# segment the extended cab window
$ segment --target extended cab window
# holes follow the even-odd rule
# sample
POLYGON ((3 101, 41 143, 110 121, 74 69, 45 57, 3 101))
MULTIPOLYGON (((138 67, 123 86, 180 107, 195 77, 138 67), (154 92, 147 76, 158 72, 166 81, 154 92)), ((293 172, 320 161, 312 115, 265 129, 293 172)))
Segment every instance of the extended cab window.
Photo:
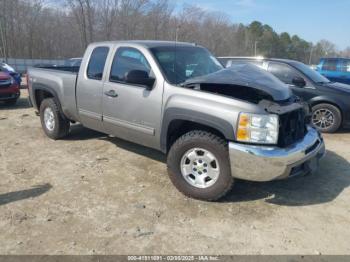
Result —
POLYGON ((106 60, 108 55, 109 49, 108 47, 98 47, 93 50, 88 66, 87 70, 87 74, 88 78, 97 80, 101 80, 102 78, 106 60))
POLYGON ((143 54, 138 50, 134 48, 122 47, 117 50, 114 58, 111 70, 110 77, 110 81, 115 82, 125 82, 125 78, 127 73, 133 70, 140 70, 145 71, 149 74, 151 70, 150 66, 143 54))
POLYGON ((268 68, 268 72, 272 73, 273 75, 286 84, 293 85, 293 79, 297 77, 301 77, 301 76, 298 72, 287 65, 282 64, 280 63, 276 63, 270 62, 268 68))

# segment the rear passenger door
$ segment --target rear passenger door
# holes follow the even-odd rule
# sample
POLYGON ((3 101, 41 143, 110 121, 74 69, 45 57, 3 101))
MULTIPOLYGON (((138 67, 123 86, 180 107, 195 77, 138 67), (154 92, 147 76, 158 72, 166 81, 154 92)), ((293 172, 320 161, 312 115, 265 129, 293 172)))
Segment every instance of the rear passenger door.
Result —
POLYGON ((163 82, 155 77, 149 62, 150 57, 146 58, 145 54, 135 47, 120 46, 116 50, 110 65, 110 72, 104 86, 103 105, 103 121, 105 130, 109 133, 121 138, 147 146, 157 148, 159 147, 159 135, 161 115, 163 88, 163 82), (151 76, 156 78, 152 91, 143 86, 127 83, 125 78, 127 73, 133 70, 140 70, 145 71, 151 76))
POLYGON ((106 45, 107 46, 89 47, 86 52, 91 53, 90 57, 86 63, 81 65, 80 71, 78 76, 76 96, 77 96, 77 106, 80 118, 80 122, 85 126, 96 130, 103 131, 102 116, 102 105, 103 83, 105 77, 104 72, 105 66, 108 56, 110 50, 110 46, 106 45))

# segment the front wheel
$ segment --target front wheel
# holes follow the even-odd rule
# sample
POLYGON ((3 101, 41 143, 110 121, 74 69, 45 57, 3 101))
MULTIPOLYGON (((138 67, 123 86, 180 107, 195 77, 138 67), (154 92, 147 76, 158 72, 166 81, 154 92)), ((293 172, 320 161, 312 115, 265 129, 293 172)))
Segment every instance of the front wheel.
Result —
POLYGON ((40 114, 41 124, 44 131, 47 136, 54 140, 62 138, 68 135, 70 126, 69 120, 65 119, 62 115, 59 109, 59 106, 56 101, 52 98, 48 98, 43 100, 40 106, 40 114))
POLYGON ((167 161, 168 167, 168 173, 172 182, 177 189, 184 194, 190 197, 202 200, 211 201, 217 200, 226 195, 233 185, 233 179, 230 168, 228 151, 227 146, 227 142, 214 134, 204 131, 194 130, 180 137, 172 146, 169 152, 167 161))
POLYGON ((341 125, 342 121, 342 116, 340 110, 335 106, 330 104, 326 104, 325 103, 321 104, 318 104, 312 107, 312 125, 317 129, 322 132, 327 133, 333 133, 337 131, 341 125))

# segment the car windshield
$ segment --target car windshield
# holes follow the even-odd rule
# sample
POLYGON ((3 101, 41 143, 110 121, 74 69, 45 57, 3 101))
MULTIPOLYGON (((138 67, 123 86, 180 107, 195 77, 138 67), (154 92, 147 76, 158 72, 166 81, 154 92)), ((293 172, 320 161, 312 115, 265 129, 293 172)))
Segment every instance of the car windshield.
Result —
POLYGON ((317 83, 329 83, 330 81, 326 78, 323 76, 318 72, 312 69, 308 66, 304 64, 299 62, 295 62, 294 65, 294 66, 307 76, 313 81, 317 83))
POLYGON ((14 68, 13 68, 7 64, 3 63, 1 63, 0 66, 1 67, 7 71, 11 72, 15 72, 14 68))
POLYGON ((221 70, 223 67, 217 59, 208 51, 205 48, 193 46, 172 46, 161 47, 151 48, 151 51, 155 57, 164 73, 167 80, 172 84, 178 85, 185 82, 188 79, 205 75, 221 70))

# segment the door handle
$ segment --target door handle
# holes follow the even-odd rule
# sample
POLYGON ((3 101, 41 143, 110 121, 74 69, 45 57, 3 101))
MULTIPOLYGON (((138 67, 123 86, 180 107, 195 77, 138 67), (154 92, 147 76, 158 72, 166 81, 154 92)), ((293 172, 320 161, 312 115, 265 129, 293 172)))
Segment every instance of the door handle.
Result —
POLYGON ((118 94, 114 91, 116 90, 111 90, 104 92, 105 95, 111 97, 118 97, 118 94))

